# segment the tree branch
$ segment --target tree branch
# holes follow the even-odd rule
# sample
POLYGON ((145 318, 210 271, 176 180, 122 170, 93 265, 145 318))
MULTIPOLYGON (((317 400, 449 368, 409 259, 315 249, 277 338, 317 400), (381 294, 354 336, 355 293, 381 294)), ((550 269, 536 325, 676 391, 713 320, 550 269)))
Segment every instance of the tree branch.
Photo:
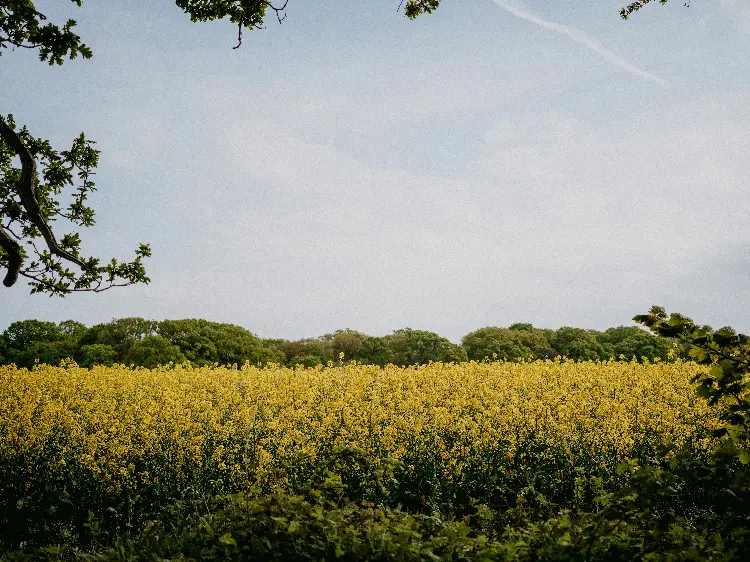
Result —
POLYGON ((13 286, 16 282, 23 263, 21 247, 17 242, 10 237, 4 228, 0 225, 0 245, 7 255, 8 267, 8 271, 2 283, 7 287, 13 286))
MULTIPOLYGON (((46 243, 50 253, 75 264, 85 270, 85 263, 72 254, 60 247, 47 223, 43 218, 36 195, 37 172, 34 157, 15 131, 5 122, 4 118, 0 115, 0 137, 14 150, 21 160, 22 168, 21 177, 16 185, 16 189, 30 221, 40 232, 46 243)), ((4 281, 5 286, 9 287, 13 285, 17 279, 22 261, 15 257, 14 250, 9 250, 8 241, 13 242, 3 231, 4 239, 0 238, 3 248, 10 256, 8 273, 4 281)))

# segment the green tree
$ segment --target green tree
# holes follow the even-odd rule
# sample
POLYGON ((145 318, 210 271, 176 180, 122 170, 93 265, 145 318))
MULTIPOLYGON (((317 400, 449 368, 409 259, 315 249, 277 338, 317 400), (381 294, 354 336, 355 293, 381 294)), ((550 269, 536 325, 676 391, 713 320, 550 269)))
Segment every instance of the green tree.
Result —
POLYGON ((344 330, 337 330, 334 334, 330 335, 330 339, 333 357, 338 359, 343 352, 344 361, 354 360, 359 362, 360 352, 364 340, 367 336, 358 332, 353 330, 346 329, 344 330))
POLYGON ((514 323, 508 327, 509 330, 516 331, 523 331, 532 332, 536 330, 531 323, 514 323))
POLYGON ((197 365, 211 365, 215 363, 241 365, 248 360, 252 364, 273 362, 282 363, 286 357, 274 347, 264 345, 263 341, 244 328, 235 325, 218 323, 200 319, 187 319, 183 320, 168 320, 155 324, 155 332, 179 348, 188 360, 197 365))
POLYGON ((76 343, 68 338, 61 328, 56 323, 36 320, 26 320, 13 323, 4 331, 3 335, 5 362, 14 363, 19 367, 31 367, 36 362, 51 364, 57 364, 62 360, 68 357, 73 357, 77 349, 76 343))
POLYGON ((470 333, 463 337, 462 344, 467 354, 468 359, 477 361, 498 359, 505 361, 512 361, 520 358, 529 359, 533 358, 533 351, 522 343, 516 331, 500 327, 486 327, 470 333))
POLYGON ((308 368, 313 368, 319 365, 324 365, 326 362, 318 356, 309 354, 304 354, 295 356, 289 361, 288 365, 291 367, 298 365, 308 368))
POLYGON ((72 320, 65 320, 58 324, 59 328, 66 338, 76 342, 78 342, 89 329, 82 323, 72 320))
POLYGON ((117 356, 117 352, 112 346, 103 344, 91 344, 82 346, 78 351, 77 356, 77 362, 81 367, 90 368, 98 365, 111 366, 116 360, 117 356))
POLYGON ((416 365, 425 364, 431 361, 436 362, 454 362, 466 360, 466 352, 459 346, 433 332, 417 330, 407 328, 394 331, 393 335, 385 336, 384 339, 392 354, 392 362, 398 365, 416 365))
POLYGON ((179 348, 192 363, 199 366, 213 364, 219 361, 219 355, 212 335, 213 329, 209 321, 197 319, 185 319, 183 320, 167 320, 159 323, 156 329, 157 333, 179 348))
POLYGON ((383 366, 394 362, 394 356, 386 338, 382 337, 369 336, 365 336, 355 358, 359 363, 383 366))
POLYGON ((658 358, 666 361, 673 354, 676 348, 675 342, 666 338, 655 336, 640 328, 633 326, 620 326, 607 329, 595 337, 602 346, 603 352, 602 358, 618 358, 623 355, 626 360, 631 360, 634 356, 638 361, 645 357, 652 362, 658 358))
MULTIPOLYGON (((94 209, 85 203, 95 187, 92 177, 97 166, 100 153, 83 133, 74 139, 70 149, 58 151, 45 139, 34 137, 26 127, 18 128, 13 115, 0 116, 0 269, 6 269, 3 285, 12 287, 20 276, 28 278, 32 293, 43 292, 61 296, 78 291, 103 291, 113 287, 149 282, 142 259, 150 256, 150 246, 141 243, 132 262, 121 262, 114 258, 105 262, 82 253, 80 236, 75 229, 57 239, 51 227, 60 217, 78 229, 94 225, 94 209), (20 169, 12 165, 17 157, 21 161, 20 169)), ((6 0, 0 4, 0 54, 9 47, 37 49, 40 60, 51 65, 62 65, 65 59, 91 58, 94 54, 74 31, 77 22, 71 19, 61 26, 50 22, 31 0, 6 0)), ((192 21, 230 20, 238 26, 238 48, 241 44, 243 29, 261 29, 268 9, 272 11, 280 22, 285 16, 286 2, 278 7, 268 0, 176 0, 176 5, 189 15, 192 21)), ((437 8, 439 0, 409 0, 405 6, 405 14, 412 19, 437 8)), ((70 0, 80 8, 83 0, 70 0)))
POLYGON ((543 331, 535 329, 531 324, 513 324, 510 328, 494 327, 486 327, 467 334, 462 340, 462 344, 470 360, 497 359, 507 361, 521 359, 530 360, 551 358, 555 353, 543 331))
POLYGON ((305 357, 307 357, 306 361, 312 361, 314 357, 323 364, 334 360, 332 342, 322 338, 308 338, 304 339, 291 341, 286 341, 278 347, 285 354, 285 363, 289 365, 297 364, 305 357))
POLYGON ((128 365, 133 365, 151 368, 161 365, 165 365, 171 362, 178 363, 185 361, 186 357, 181 351, 179 347, 170 343, 168 339, 155 335, 150 335, 141 340, 135 341, 128 349, 123 358, 123 362, 128 365))
POLYGON ((99 344, 111 346, 116 352, 118 361, 122 361, 130 348, 134 343, 155 334, 156 323, 139 317, 129 317, 131 318, 115 319, 108 323, 93 326, 81 337, 78 343, 81 347, 86 345, 99 344))
POLYGON ((53 322, 49 322, 36 320, 25 320, 12 323, 3 333, 6 345, 9 349, 16 350, 22 350, 30 347, 33 343, 44 342, 51 342, 63 339, 63 335, 58 325, 53 322))
POLYGON ((597 332, 578 328, 566 327, 562 327, 554 332, 551 343, 556 353, 570 359, 586 361, 591 360, 595 361, 601 359, 604 355, 604 350, 601 345, 597 340, 597 332))
POLYGON ((40 342, 32 344, 29 348, 19 351, 13 356, 12 361, 19 367, 23 367, 30 368, 36 363, 51 365, 59 365, 61 361, 70 358, 74 358, 78 350, 78 347, 75 342, 65 339, 52 342, 40 342))

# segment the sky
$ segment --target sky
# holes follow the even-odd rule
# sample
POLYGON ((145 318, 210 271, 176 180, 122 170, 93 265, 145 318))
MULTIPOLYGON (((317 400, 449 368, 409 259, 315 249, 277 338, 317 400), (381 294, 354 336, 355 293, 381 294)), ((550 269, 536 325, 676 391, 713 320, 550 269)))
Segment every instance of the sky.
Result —
POLYGON ((95 58, 52 67, 37 61, 35 52, 6 50, 0 58, 0 108, 62 150, 83 130, 102 152, 92 202, 98 223, 82 233, 84 254, 130 260, 139 242, 151 243, 150 284, 57 298, 31 294, 24 282, 0 291, 0 331, 18 319, 75 320, 91 325, 133 315, 151 319, 201 318, 240 325, 262 337, 304 338, 349 328, 378 336, 406 327, 434 331, 454 341, 477 328, 527 322, 546 329, 568 325, 601 330, 627 324, 655 304, 690 316, 698 323, 750 331, 750 80, 750 4, 744 0, 706 0, 653 2, 624 22, 618 12, 626 0, 464 0, 445 0, 435 13, 410 21, 398 10, 399 0, 349 3, 289 0, 283 24, 269 14, 265 30, 246 32, 238 50, 235 26, 227 22, 195 23, 170 1, 84 2, 83 6, 49 0, 35 3, 53 22, 72 17, 95 58))

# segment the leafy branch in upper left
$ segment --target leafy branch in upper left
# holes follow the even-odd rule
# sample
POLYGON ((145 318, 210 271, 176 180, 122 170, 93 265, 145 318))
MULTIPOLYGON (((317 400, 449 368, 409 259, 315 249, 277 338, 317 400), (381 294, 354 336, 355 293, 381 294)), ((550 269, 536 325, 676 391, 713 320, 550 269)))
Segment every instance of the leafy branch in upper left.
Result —
POLYGON ((94 210, 86 204, 89 194, 96 190, 92 179, 100 153, 82 133, 74 140, 71 149, 59 152, 53 149, 48 141, 33 137, 25 126, 17 132, 13 116, 0 117, 0 267, 8 268, 3 282, 6 287, 14 286, 19 276, 29 278, 33 293, 44 292, 60 296, 77 291, 102 291, 115 286, 122 286, 149 281, 141 260, 151 254, 149 246, 141 243, 132 262, 120 262, 114 258, 104 266, 98 258, 82 256, 80 252, 80 236, 78 232, 65 233, 58 242, 49 225, 61 218, 79 227, 88 227, 94 225, 94 210), (73 188, 69 204, 64 207, 59 198, 69 188, 73 188), (12 165, 17 157, 21 161, 20 169, 12 165), (37 168, 37 161, 42 165, 41 174, 37 168), (77 271, 71 270, 70 265, 77 265, 77 271))

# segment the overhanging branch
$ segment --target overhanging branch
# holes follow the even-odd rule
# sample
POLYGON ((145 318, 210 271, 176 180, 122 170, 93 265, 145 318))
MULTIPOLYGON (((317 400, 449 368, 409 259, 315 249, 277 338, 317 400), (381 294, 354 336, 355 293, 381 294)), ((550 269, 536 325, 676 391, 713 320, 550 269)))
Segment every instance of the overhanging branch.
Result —
MULTIPOLYGON (((43 218, 36 194, 37 171, 34 157, 15 131, 5 122, 4 118, 0 115, 0 137, 14 150, 21 160, 22 168, 21 176, 15 187, 30 222, 38 229, 44 239, 51 254, 75 264, 84 269, 86 267, 83 261, 60 247, 47 223, 43 218)), ((8 272, 4 281, 6 287, 12 286, 17 279, 22 263, 20 251, 20 246, 5 233, 4 229, 0 228, 0 244, 9 256, 8 272)))
POLYGON ((10 287, 14 285, 17 280, 23 262, 21 248, 19 244, 9 236, 5 229, 0 224, 0 245, 7 255, 8 266, 8 270, 3 282, 6 287, 10 287))

